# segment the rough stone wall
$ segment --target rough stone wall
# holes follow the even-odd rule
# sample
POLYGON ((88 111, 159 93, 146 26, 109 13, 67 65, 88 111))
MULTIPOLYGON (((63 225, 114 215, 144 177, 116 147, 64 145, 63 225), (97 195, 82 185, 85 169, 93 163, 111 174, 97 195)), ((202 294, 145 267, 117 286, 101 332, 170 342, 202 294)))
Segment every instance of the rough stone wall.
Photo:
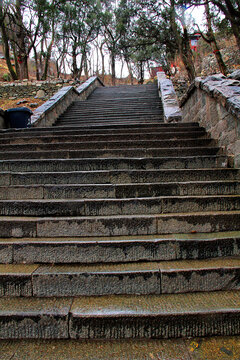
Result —
POLYGON ((182 100, 181 105, 183 116, 183 122, 199 122, 200 125, 205 127, 210 136, 217 141, 219 145, 225 150, 227 155, 232 159, 232 165, 236 167, 240 167, 240 81, 224 77, 222 74, 210 76, 204 79, 196 78, 195 83, 191 85, 185 98, 182 100))
POLYGON ((58 79, 60 80, 40 81, 17 81, 10 83, 0 82, 0 98, 19 98, 32 97, 34 98, 39 90, 43 90, 46 94, 46 98, 53 96, 57 91, 63 87, 70 85, 74 86, 79 84, 79 82, 71 80, 66 80, 58 79))

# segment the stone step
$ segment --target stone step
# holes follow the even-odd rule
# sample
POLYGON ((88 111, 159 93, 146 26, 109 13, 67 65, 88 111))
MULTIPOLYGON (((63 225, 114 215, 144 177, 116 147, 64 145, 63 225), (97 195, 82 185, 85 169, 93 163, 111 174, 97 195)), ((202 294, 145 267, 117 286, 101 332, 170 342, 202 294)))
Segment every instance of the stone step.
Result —
POLYGON ((164 124, 163 120, 161 120, 158 118, 159 119, 143 120, 131 119, 122 121, 122 120, 113 119, 105 122, 106 121, 97 121, 94 119, 88 122, 86 118, 82 121, 77 121, 73 119, 72 121, 69 120, 63 123, 57 121, 57 122, 53 124, 53 126, 57 126, 64 127, 64 126, 69 127, 69 126, 82 128, 83 126, 91 128, 99 127, 97 128, 110 127, 118 127, 116 126, 122 127, 123 125, 127 126, 131 126, 135 127, 141 125, 145 125, 150 124, 154 126, 155 125, 164 124))
POLYGON ((198 181, 194 182, 156 183, 114 184, 81 184, 31 185, 16 185, 0 186, 0 200, 43 199, 81 199, 85 198, 92 199, 115 198, 138 198, 165 196, 191 196, 222 195, 235 195, 240 193, 240 181, 222 181, 198 181))
POLYGON ((9 171, 14 172, 37 172, 35 171, 44 172, 85 171, 108 170, 114 170, 118 169, 127 170, 135 169, 138 170, 171 169, 189 169, 228 167, 228 160, 226 156, 210 155, 206 156, 167 157, 141 158, 102 158, 58 159, 41 159, 37 160, 33 159, 24 159, 20 162, 17 160, 0 160, 0 171, 7 172, 9 171))
POLYGON ((133 125, 127 124, 121 124, 113 126, 106 125, 102 124, 102 126, 94 126, 90 127, 85 124, 81 128, 74 126, 62 126, 54 127, 56 126, 48 127, 33 127, 25 129, 0 129, 0 137, 9 136, 17 136, 21 137, 26 135, 24 134, 29 134, 41 132, 48 133, 52 134, 53 133, 63 132, 63 135, 69 131, 75 131, 79 133, 83 132, 83 134, 90 133, 99 133, 129 132, 129 133, 133 132, 152 131, 150 130, 157 131, 162 129, 165 131, 189 131, 187 130, 193 131, 204 130, 198 123, 158 123, 158 124, 150 122, 146 124, 137 124, 133 125))
POLYGON ((118 115, 122 116, 127 115, 132 113, 133 114, 138 116, 142 116, 144 114, 150 115, 157 114, 162 114, 163 112, 163 108, 158 105, 158 103, 154 104, 150 107, 146 107, 145 104, 141 104, 140 102, 135 104, 130 105, 124 104, 117 104, 117 106, 109 106, 109 107, 98 105, 100 106, 94 106, 94 108, 90 105, 89 107, 87 103, 86 102, 85 106, 73 106, 66 112, 64 113, 67 115, 71 114, 78 115, 98 115, 96 116, 104 115, 108 115, 112 116, 114 111, 114 115, 118 115))
POLYGON ((122 198, 118 199, 82 199, 78 200, 74 199, 64 199, 12 200, 0 200, 0 216, 16 216, 61 217, 80 217, 78 216, 88 217, 124 215, 154 215, 172 213, 197 212, 212 211, 233 211, 240 210, 240 195, 224 195, 205 196, 166 196, 146 198, 132 198, 126 199, 122 198))
MULTIPOLYGON (((84 123, 86 124, 81 124, 81 129, 114 129, 112 128, 119 129, 130 129, 139 128, 143 129, 154 127, 169 126, 171 129, 173 125, 174 126, 183 127, 184 129, 188 126, 192 127, 191 126, 196 124, 198 123, 191 122, 193 123, 189 123, 167 124, 163 122, 155 122, 149 121, 145 123, 143 121, 142 123, 136 122, 130 123, 120 122, 116 122, 113 127, 113 125, 104 123, 96 123, 96 122, 91 125, 84 123)), ((57 126, 57 128, 61 129, 78 128, 80 127, 76 125, 70 126, 72 125, 65 125, 63 126, 57 126)), ((56 124, 53 124, 52 130, 53 128, 53 131, 56 125, 56 124)))
POLYGON ((198 233, 194 232, 186 234, 152 235, 142 236, 108 237, 74 237, 44 238, 0 238, 0 263, 31 264, 35 263, 44 264, 73 264, 118 263, 150 261, 191 260, 240 256, 240 231, 233 232, 207 233, 198 233))
POLYGON ((202 291, 239 290, 240 286, 240 257, 238 258, 228 258, 201 260, 189 260, 154 262, 128 263, 113 264, 75 265, 52 265, 42 266, 37 264, 29 265, 17 265, 19 264, 0 265, 0 297, 4 296, 13 297, 21 296, 32 297, 94 296, 111 295, 145 295, 153 294, 157 295, 164 294, 184 293, 202 291))
POLYGON ((111 359, 118 360, 126 360, 126 358, 133 360, 153 360, 151 359, 182 360, 204 359, 213 360, 226 360, 229 356, 236 360, 240 352, 240 336, 218 336, 214 337, 208 337, 181 339, 137 339, 133 340, 129 339, 121 340, 75 340, 71 339, 51 340, 0 340, 0 357, 4 360, 43 360, 43 358, 54 360, 73 360, 77 359, 92 360, 107 360, 111 359))
POLYGON ((218 147, 200 147, 172 148, 167 148, 135 149, 136 148, 128 149, 116 149, 82 150, 54 150, 54 144, 52 144, 52 149, 49 153, 49 150, 42 150, 37 149, 37 144, 35 147, 35 151, 32 149, 26 149, 29 151, 20 151, 17 149, 14 151, 8 151, 0 152, 0 160, 23 159, 54 159, 97 158, 117 158, 118 156, 122 158, 124 157, 129 158, 134 154, 134 157, 149 158, 163 156, 178 156, 215 155, 220 152, 218 147))
POLYGON ((110 134, 88 135, 50 135, 44 135, 38 136, 37 134, 33 134, 36 136, 28 136, 20 138, 6 137, 1 140, 1 144, 36 143, 48 143, 77 142, 85 142, 85 144, 89 142, 112 142, 116 142, 121 140, 126 142, 127 141, 144 141, 163 140, 170 139, 168 140, 187 139, 196 139, 206 137, 206 131, 189 132, 180 132, 176 133, 170 132, 161 133, 129 134, 110 134))
POLYGON ((101 120, 105 122, 106 121, 108 121, 112 119, 120 120, 120 121, 136 119, 142 120, 146 120, 157 119, 162 120, 163 116, 163 112, 160 110, 153 112, 154 111, 147 112, 143 112, 139 113, 135 111, 129 111, 124 114, 119 109, 118 113, 115 109, 113 112, 105 113, 101 111, 101 113, 95 113, 97 114, 92 113, 88 114, 88 113, 85 114, 81 112, 76 113, 76 111, 68 112, 64 114, 59 117, 59 121, 71 119, 80 120, 78 119, 84 120, 87 122, 93 120, 97 121, 101 120))
POLYGON ((180 150, 187 147, 197 148, 208 147, 215 147, 216 149, 215 142, 211 139, 180 139, 176 140, 172 139, 164 140, 137 140, 105 141, 92 141, 56 142, 54 137, 45 142, 41 137, 37 138, 28 140, 27 138, 19 139, 21 138, 15 139, 13 138, 8 140, 2 145, 0 145, 0 151, 23 151, 50 150, 48 151, 57 150, 81 150, 86 152, 91 150, 120 149, 128 150, 133 149, 147 150, 156 149, 168 149, 175 148, 180 150))
POLYGON ((12 129, 0 130, 0 138, 7 137, 23 137, 36 134, 37 136, 41 135, 45 135, 49 134, 54 136, 57 135, 88 135, 95 134, 93 135, 102 134, 133 134, 149 133, 170 132, 168 131, 177 132, 182 132, 204 131, 204 128, 197 126, 188 126, 184 127, 177 126, 171 127, 166 125, 166 126, 145 127, 115 128, 109 128, 105 129, 97 128, 92 128, 66 127, 60 127, 38 128, 16 129, 12 129))
POLYGON ((158 170, 154 169, 144 170, 120 170, 106 171, 102 170, 96 171, 68 171, 64 172, 60 171, 52 172, 31 172, 27 171, 21 172, 1 172, 0 185, 3 186, 13 185, 48 184, 62 185, 71 184, 90 184, 94 185, 99 184, 133 184, 134 186, 138 183, 142 184, 146 183, 171 182, 183 182, 216 181, 240 180, 240 173, 238 169, 226 168, 202 169, 162 169, 158 170))
POLYGON ((137 338, 141 339, 183 337, 192 337, 220 335, 240 335, 240 313, 239 309, 240 291, 218 291, 214 292, 202 292, 181 294, 143 295, 122 295, 94 297, 58 298, 0 298, 0 339, 22 339, 26 338, 53 339, 69 338, 78 339, 118 339, 137 338))
POLYGON ((46 217, 2 216, 0 219, 0 229, 1 237, 6 238, 39 237, 76 237, 115 236, 146 235, 197 232, 213 232, 236 231, 240 231, 240 211, 214 211, 206 212, 157 214, 151 215, 124 215, 68 217, 46 217))

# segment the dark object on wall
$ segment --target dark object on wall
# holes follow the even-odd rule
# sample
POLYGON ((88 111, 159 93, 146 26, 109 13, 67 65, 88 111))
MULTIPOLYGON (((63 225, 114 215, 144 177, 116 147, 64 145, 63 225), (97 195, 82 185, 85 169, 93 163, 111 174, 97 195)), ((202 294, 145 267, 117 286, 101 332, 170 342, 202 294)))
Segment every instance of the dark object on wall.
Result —
POLYGON ((21 108, 12 108, 5 111, 5 118, 7 123, 10 128, 26 128, 31 126, 30 118, 33 113, 29 108, 23 107, 19 107, 21 108))

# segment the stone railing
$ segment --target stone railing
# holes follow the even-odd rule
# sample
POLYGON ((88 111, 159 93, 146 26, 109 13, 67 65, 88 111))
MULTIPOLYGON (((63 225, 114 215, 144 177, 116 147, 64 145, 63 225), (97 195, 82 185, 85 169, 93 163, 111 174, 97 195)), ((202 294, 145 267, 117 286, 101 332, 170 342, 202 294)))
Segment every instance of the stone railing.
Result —
POLYGON ((31 118, 31 122, 32 126, 37 127, 48 127, 54 124, 57 118, 76 100, 85 100, 91 93, 95 89, 100 86, 104 86, 100 79, 95 76, 90 78, 76 89, 72 86, 68 86, 61 89, 52 97, 50 99, 35 110, 31 118))
POLYGON ((182 121, 182 115, 181 111, 179 107, 177 96, 176 94, 171 80, 167 79, 165 73, 163 72, 158 72, 157 74, 158 84, 159 96, 161 97, 162 101, 164 114, 164 118, 165 122, 178 122, 182 121))
POLYGON ((194 83, 190 87, 186 95, 182 100, 180 105, 182 110, 184 122, 198 122, 201 126, 205 127, 210 136, 217 141, 232 161, 232 166, 240 167, 240 81, 226 77, 221 74, 209 76, 206 79, 196 78, 194 83))

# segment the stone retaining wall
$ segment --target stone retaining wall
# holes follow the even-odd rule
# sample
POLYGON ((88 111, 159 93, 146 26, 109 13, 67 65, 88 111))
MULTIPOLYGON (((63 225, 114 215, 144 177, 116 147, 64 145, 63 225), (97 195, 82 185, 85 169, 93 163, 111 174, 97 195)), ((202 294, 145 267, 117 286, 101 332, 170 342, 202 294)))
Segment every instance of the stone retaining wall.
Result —
POLYGON ((37 81, 33 81, 27 80, 21 81, 17 81, 10 83, 0 82, 0 98, 19 98, 32 97, 34 98, 39 90, 43 90, 47 98, 52 96, 60 89, 68 85, 75 86, 79 85, 79 81, 68 80, 58 79, 59 80, 37 81))
POLYGON ((196 78, 194 83, 190 87, 186 95, 182 100, 180 105, 183 113, 183 122, 199 122, 200 125, 205 127, 210 136, 217 141, 220 146, 225 150, 227 155, 232 159, 232 165, 236 167, 240 167, 240 81, 234 79, 232 74, 231 78, 227 78, 221 74, 217 74, 203 78, 196 78))
POLYGON ((72 86, 64 87, 60 90, 52 97, 50 99, 35 110, 31 118, 31 122, 32 126, 37 127, 47 127, 52 126, 60 115, 76 100, 85 100, 91 93, 95 89, 100 86, 104 86, 100 79, 95 76, 90 78, 76 89, 72 86))

